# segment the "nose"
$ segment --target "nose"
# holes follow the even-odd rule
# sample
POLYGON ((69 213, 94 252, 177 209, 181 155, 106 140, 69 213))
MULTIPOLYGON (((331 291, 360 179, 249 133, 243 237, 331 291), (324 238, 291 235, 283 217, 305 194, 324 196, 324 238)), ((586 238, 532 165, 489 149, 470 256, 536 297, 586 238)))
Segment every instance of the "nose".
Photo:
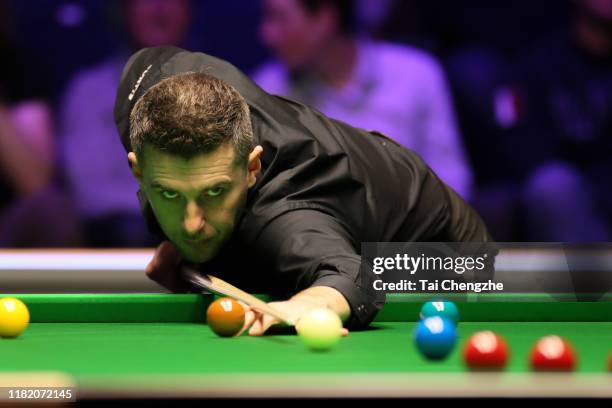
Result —
POLYGON ((202 209, 196 202, 191 201, 187 203, 185 211, 184 223, 184 227, 185 231, 188 235, 193 236, 197 235, 204 227, 205 223, 204 214, 202 209))

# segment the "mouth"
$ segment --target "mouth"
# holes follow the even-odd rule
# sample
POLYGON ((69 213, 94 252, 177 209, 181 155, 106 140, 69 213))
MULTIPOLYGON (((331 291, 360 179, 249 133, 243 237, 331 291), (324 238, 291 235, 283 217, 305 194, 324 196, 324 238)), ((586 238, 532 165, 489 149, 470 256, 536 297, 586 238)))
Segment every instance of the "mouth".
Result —
POLYGON ((198 237, 200 238, 190 239, 184 239, 184 243, 185 242, 190 245, 200 245, 204 243, 212 240, 212 237, 198 237))

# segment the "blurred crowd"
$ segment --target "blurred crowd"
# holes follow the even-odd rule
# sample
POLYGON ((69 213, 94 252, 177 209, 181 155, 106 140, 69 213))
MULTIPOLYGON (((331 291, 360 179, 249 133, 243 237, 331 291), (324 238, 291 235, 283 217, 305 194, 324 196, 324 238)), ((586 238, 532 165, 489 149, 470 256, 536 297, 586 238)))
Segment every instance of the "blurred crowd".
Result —
POLYGON ((121 68, 131 53, 142 47, 173 44, 223 57, 245 71, 265 90, 309 104, 333 118, 367 129, 379 131, 419 153, 437 174, 477 209, 498 241, 549 241, 582 242, 611 241, 612 231, 612 0, 558 0, 495 2, 480 0, 284 0, 224 1, 154 0, 21 2, 0 0, 0 247, 90 246, 95 247, 138 247, 155 245, 138 207, 136 182, 132 177, 113 122, 112 110, 121 68))

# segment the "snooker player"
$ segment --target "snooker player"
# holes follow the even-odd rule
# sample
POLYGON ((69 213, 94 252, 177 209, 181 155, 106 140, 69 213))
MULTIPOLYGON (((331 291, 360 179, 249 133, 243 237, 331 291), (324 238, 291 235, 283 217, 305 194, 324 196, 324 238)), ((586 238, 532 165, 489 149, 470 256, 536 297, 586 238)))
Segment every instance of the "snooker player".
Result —
MULTIPOLYGON (((291 100, 267 94, 230 63, 202 53, 193 53, 172 46, 142 49, 129 59, 121 76, 114 112, 115 120, 133 173, 140 185, 139 200, 150 227, 163 239, 146 271, 149 277, 174 292, 191 290, 179 273, 181 263, 189 263, 246 290, 287 296, 288 300, 273 305, 296 320, 313 307, 328 307, 338 314, 349 329, 368 325, 382 305, 372 288, 364 286, 360 270, 360 242, 388 241, 490 242, 490 238, 482 219, 413 152, 377 132, 369 132, 329 118, 315 110, 291 100)), ((250 335, 260 335, 279 321, 249 309, 246 320, 250 335)))

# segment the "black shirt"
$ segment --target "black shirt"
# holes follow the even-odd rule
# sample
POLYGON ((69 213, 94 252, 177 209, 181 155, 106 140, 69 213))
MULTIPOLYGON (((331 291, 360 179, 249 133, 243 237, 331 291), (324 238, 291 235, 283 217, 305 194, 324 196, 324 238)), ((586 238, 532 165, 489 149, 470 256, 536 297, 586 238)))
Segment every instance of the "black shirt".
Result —
MULTIPOLYGON (((442 182, 416 154, 380 134, 368 132, 328 118, 316 110, 291 100, 267 94, 236 68, 227 62, 201 53, 193 53, 172 47, 141 50, 128 61, 120 83, 115 110, 115 117, 124 146, 129 152, 129 114, 134 103, 149 88, 164 78, 183 72, 204 72, 228 82, 245 98, 250 108, 255 142, 263 147, 262 170, 255 186, 249 190, 246 210, 230 242, 206 268, 213 268, 236 285, 272 292, 295 292, 313 286, 327 286, 335 288, 345 296, 352 310, 349 326, 363 326, 371 321, 380 307, 370 289, 362 287, 360 278, 361 242, 386 241, 459 241, 488 242, 490 238, 481 219, 457 194, 442 182)), ((141 196, 144 211, 153 217, 145 198, 141 196)))

